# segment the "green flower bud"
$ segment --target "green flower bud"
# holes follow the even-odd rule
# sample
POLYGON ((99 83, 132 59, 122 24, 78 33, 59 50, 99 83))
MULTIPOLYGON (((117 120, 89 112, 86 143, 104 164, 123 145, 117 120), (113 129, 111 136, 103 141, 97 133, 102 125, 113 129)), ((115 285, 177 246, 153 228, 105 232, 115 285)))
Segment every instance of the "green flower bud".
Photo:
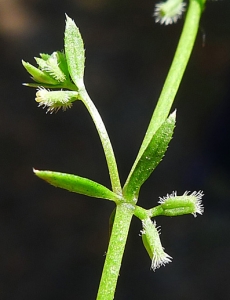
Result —
POLYGON ((198 214, 202 215, 204 211, 204 208, 202 204, 202 200, 201 200, 204 195, 202 191, 194 192, 190 194, 187 190, 182 196, 177 196, 177 192, 171 192, 173 193, 169 195, 169 194, 165 197, 160 198, 159 202, 160 206, 155 208, 159 209, 159 214, 156 215, 172 216, 175 216, 187 214, 192 214, 196 217, 197 213, 198 214))
POLYGON ((77 100, 78 100, 78 92, 70 91, 51 91, 44 88, 39 88, 36 94, 36 98, 34 99, 39 103, 38 107, 43 106, 43 108, 47 108, 47 112, 53 113, 54 111, 56 112, 61 108, 62 108, 64 112, 66 109, 71 107, 73 102, 77 100))
POLYGON ((156 4, 155 9, 153 16, 155 17, 155 21, 160 23, 161 24, 170 25, 168 24, 176 23, 177 21, 182 15, 185 10, 186 4, 182 1, 184 0, 169 0, 167 1, 156 4))
POLYGON ((164 267, 167 263, 171 262, 172 257, 165 253, 161 243, 159 235, 159 231, 156 226, 156 222, 152 223, 151 219, 148 218, 142 221, 143 229, 141 232, 142 236, 142 240, 145 247, 152 261, 151 265, 151 269, 155 270, 163 265, 164 267))

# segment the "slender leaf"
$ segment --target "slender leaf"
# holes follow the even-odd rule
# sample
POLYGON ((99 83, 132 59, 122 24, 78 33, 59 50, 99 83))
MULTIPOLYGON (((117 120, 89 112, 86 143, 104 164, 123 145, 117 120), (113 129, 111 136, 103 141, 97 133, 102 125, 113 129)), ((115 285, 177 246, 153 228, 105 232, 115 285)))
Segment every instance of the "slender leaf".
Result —
POLYGON ((153 136, 140 158, 134 164, 129 175, 125 184, 123 190, 124 197, 128 200, 133 200, 137 199, 140 188, 160 162, 162 159, 168 147, 168 145, 172 137, 173 132, 175 125, 175 117, 176 115, 174 111, 168 118, 160 127, 153 136))
POLYGON ((85 54, 83 41, 79 30, 74 21, 66 15, 66 24, 64 41, 65 43, 65 53, 69 72, 71 77, 73 81, 79 89, 83 86, 84 67, 85 65, 85 54))
POLYGON ((40 83, 44 83, 54 85, 58 84, 59 82, 53 78, 47 73, 35 67, 29 63, 22 60, 22 63, 25 68, 29 74, 31 74, 33 76, 32 79, 37 82, 40 83))
POLYGON ((68 190, 68 191, 86 195, 92 197, 100 198, 105 199, 112 200, 116 202, 120 200, 120 197, 104 186, 89 179, 85 178, 75 175, 57 172, 48 171, 44 171, 34 170, 34 173, 40 178, 46 181, 52 185, 56 187, 62 188, 68 190))

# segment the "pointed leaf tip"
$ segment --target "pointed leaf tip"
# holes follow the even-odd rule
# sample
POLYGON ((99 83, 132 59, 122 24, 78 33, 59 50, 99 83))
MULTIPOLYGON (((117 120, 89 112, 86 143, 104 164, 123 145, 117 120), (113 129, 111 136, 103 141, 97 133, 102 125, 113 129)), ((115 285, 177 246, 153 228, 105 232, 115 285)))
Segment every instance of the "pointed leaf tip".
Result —
POLYGON ((175 125, 175 120, 176 112, 174 111, 165 121, 158 129, 152 138, 144 151, 142 155, 134 164, 132 168, 124 186, 123 191, 124 195, 129 199, 136 199, 138 195, 141 186, 148 178, 163 158, 166 151, 169 143, 172 137, 175 125))
POLYGON ((76 175, 57 172, 47 171, 42 171, 34 169, 33 168, 33 173, 34 171, 35 175, 44 180, 53 186, 65 189, 71 192, 74 192, 80 194, 86 195, 92 197, 105 199, 114 201, 116 202, 120 200, 120 197, 116 194, 104 186, 96 182, 86 178, 81 177, 76 175))
POLYGON ((80 89, 84 86, 83 80, 85 63, 85 53, 83 41, 78 27, 76 25, 74 21, 66 15, 66 24, 64 40, 66 58, 69 72, 72 79, 76 86, 80 89))
POLYGON ((176 118, 177 109, 176 109, 169 115, 175 120, 176 118))

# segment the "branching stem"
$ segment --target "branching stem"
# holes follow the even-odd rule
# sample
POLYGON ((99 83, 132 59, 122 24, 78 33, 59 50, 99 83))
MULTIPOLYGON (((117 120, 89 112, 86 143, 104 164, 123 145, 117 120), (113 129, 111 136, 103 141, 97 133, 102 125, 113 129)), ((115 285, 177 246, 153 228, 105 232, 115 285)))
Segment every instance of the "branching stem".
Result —
POLYGON ((107 132, 105 126, 99 113, 96 107, 85 89, 84 88, 79 91, 79 92, 81 100, 82 100, 91 116, 94 122, 100 138, 104 151, 108 167, 111 182, 112 188, 115 193, 119 195, 121 195, 122 191, 119 176, 116 162, 115 157, 111 143, 107 132))
MULTIPOLYGON (((192 51, 199 26, 199 21, 205 0, 190 0, 190 4, 187 13, 183 29, 175 55, 156 107, 153 114, 147 131, 136 160, 137 161, 144 151, 153 135, 162 123, 164 122, 168 115, 174 100, 190 57, 192 51)), ((117 206, 116 214, 105 262, 97 297, 97 300, 110 300, 114 299, 114 295, 119 274, 122 258, 130 224, 134 210, 131 204, 123 203, 117 206)), ((110 175, 114 183, 114 188, 116 188, 118 178, 116 171, 110 169, 110 175)), ((146 213, 145 211, 140 209, 135 212, 143 217, 146 213)), ((111 158, 110 152, 106 153, 106 157, 111 158)), ((103 134, 99 132, 102 140, 104 139, 103 134)), ((108 150, 103 144, 104 149, 108 150)), ((108 158, 107 160, 109 166, 108 158)), ((115 164, 113 164, 114 169, 115 164)))

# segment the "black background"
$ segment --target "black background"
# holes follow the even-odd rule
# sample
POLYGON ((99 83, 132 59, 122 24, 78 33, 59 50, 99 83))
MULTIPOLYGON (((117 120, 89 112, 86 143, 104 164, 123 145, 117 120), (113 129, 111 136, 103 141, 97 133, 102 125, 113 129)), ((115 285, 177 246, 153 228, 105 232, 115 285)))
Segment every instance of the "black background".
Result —
MULTIPOLYGON (((50 115, 36 105, 34 89, 23 87, 21 83, 31 81, 21 64, 21 59, 34 63, 34 56, 63 49, 63 35, 65 23, 65 13, 75 20, 81 31, 86 50, 85 84, 104 120, 114 147, 122 182, 124 183, 138 150, 171 62, 184 20, 172 26, 159 26, 152 17, 155 1, 97 0, 68 0, 64 1, 44 0, 1 0, 0 5, 0 229, 0 296, 2 300, 95 299, 108 241, 108 218, 114 206, 111 202, 70 193, 50 186, 32 175, 32 167, 72 173, 92 179, 110 187, 107 169, 101 145, 92 121, 82 103, 76 102, 71 110, 50 115)), ((133 219, 117 288, 116 299, 168 299, 228 299, 230 295, 230 171, 230 121, 230 4, 228 0, 218 1, 208 1, 192 56, 174 105, 177 110, 177 127, 166 157, 143 187, 138 203, 146 209, 156 205, 159 197, 176 190, 180 195, 185 191, 203 190, 205 211, 203 217, 184 216, 176 218, 157 218, 157 225, 161 225, 161 239, 167 253, 173 257, 173 263, 154 272, 150 271, 150 260, 142 244, 139 234, 142 225, 138 219, 133 219), (204 34, 206 38, 205 48, 201 46, 204 34)))

